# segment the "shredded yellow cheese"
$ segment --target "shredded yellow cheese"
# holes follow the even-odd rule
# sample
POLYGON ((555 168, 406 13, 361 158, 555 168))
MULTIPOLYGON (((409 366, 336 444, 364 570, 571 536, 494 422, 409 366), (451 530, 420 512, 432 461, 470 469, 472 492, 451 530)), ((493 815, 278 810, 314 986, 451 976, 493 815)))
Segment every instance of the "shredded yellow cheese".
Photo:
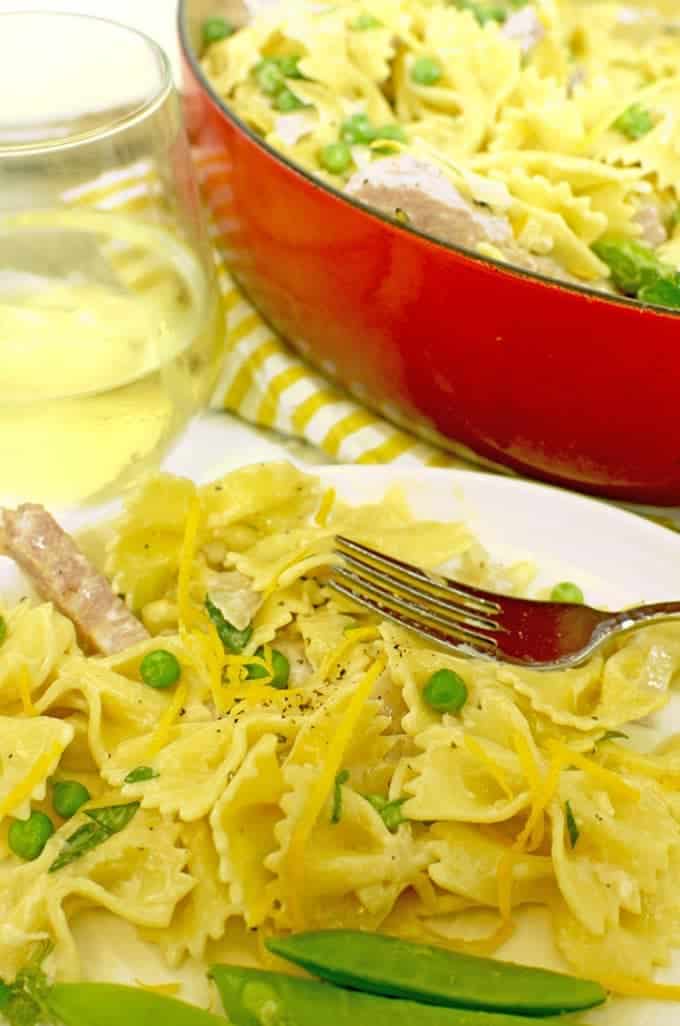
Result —
POLYGON ((605 977, 598 977, 597 981, 607 990, 620 995, 636 997, 645 997, 650 999, 680 1001, 680 986, 630 978, 609 975, 605 977))
POLYGON ((30 717, 38 715, 37 711, 32 701, 30 690, 30 676, 26 666, 22 665, 19 671, 19 675, 18 680, 24 715, 30 717))
POLYGON ((294 827, 286 857, 286 867, 289 884, 288 905, 292 928, 302 928, 304 922, 299 897, 303 892, 306 846, 317 819, 333 787, 335 778, 341 766, 346 749, 376 682, 385 669, 387 662, 385 655, 381 654, 365 673, 354 692, 340 723, 330 737, 325 757, 312 787, 307 801, 294 827))
POLYGON ((186 701, 188 688, 185 682, 180 682, 176 688, 172 700, 164 713, 151 739, 148 750, 150 756, 157 754, 165 745, 169 739, 172 727, 186 701))
POLYGON ((201 517, 201 507, 199 498, 195 493, 191 499, 180 551, 177 591, 178 615, 181 635, 197 623, 198 613, 192 603, 190 594, 191 580, 197 545, 198 533, 201 517))
MULTIPOLYGON (((517 754, 522 771, 527 781, 531 800, 532 810, 539 804, 541 790, 541 779, 540 770, 526 736, 519 731, 514 731, 513 736, 513 746, 517 754)), ((530 850, 536 850, 542 844, 545 828, 545 820, 544 813, 538 815, 536 826, 530 839, 530 850)))
POLYGON ((325 527, 335 502, 336 494, 335 488, 330 487, 323 494, 319 508, 315 518, 316 524, 321 527, 325 527))
POLYGON ((464 747, 476 758, 485 765, 490 774, 497 783, 508 799, 514 798, 514 792, 509 784, 504 770, 475 738, 465 735, 464 740, 464 747))
POLYGON ((63 748, 55 741, 49 749, 38 758, 25 778, 12 788, 0 803, 0 818, 10 813, 24 802, 30 798, 34 790, 51 772, 55 763, 59 761, 63 748))
POLYGON ((562 742, 552 739, 547 742, 546 748, 560 756, 565 766, 572 765, 586 773, 606 790, 614 792, 622 799, 633 800, 639 799, 640 795, 638 790, 624 781, 615 773, 606 769, 590 759, 574 751, 562 742))
POLYGON ((320 670, 320 676, 323 681, 329 679, 331 672, 347 655, 352 648, 360 642, 378 640, 380 636, 378 629, 374 627, 361 627, 347 630, 343 639, 339 644, 325 659, 320 670))

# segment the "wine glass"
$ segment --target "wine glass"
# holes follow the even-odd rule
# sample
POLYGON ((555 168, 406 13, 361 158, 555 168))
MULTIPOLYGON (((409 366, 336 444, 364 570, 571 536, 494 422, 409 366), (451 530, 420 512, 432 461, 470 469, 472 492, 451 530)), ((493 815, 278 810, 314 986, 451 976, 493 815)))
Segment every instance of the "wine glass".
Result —
POLYGON ((0 15, 0 273, 0 495, 3 501, 32 500, 67 509, 100 503, 118 495, 157 468, 167 448, 206 398, 215 382, 223 342, 224 322, 213 262, 178 99, 165 53, 149 38, 123 25, 90 16, 21 12, 0 15))

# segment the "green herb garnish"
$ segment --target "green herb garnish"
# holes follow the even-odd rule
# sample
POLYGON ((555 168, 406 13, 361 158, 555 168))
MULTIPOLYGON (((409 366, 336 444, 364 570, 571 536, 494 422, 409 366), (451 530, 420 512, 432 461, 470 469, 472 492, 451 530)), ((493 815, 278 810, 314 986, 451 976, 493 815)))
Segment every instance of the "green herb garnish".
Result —
POLYGON ((54 872, 83 856, 120 831, 130 822, 140 807, 139 801, 126 804, 86 810, 85 815, 92 821, 82 825, 66 839, 64 848, 50 866, 48 872, 54 872))
POLYGON ((204 604, 207 612, 217 631, 219 637, 226 651, 233 654, 240 654, 248 643, 254 631, 250 625, 243 630, 239 630, 226 620, 220 610, 207 596, 204 604))
POLYGON ((676 273, 667 278, 661 278, 657 281, 643 286, 639 291, 637 297, 641 302, 673 309, 680 309, 680 274, 676 273))
POLYGON ((401 809, 402 805, 407 801, 407 798, 401 798, 390 801, 382 796, 378 795, 364 795, 366 800, 378 812, 387 828, 391 833, 395 833, 402 823, 407 821, 407 817, 404 817, 401 809))
POLYGON ((599 743, 602 743, 608 741, 622 739, 628 740, 630 736, 623 732, 616 730, 607 730, 604 735, 600 738, 599 743))
POLYGON ((159 776, 158 772, 149 766, 138 766, 128 773, 124 780, 124 784, 132 784, 149 780, 159 776))
POLYGON ((569 801, 565 801, 565 809, 566 823, 570 841, 571 848, 574 848, 580 836, 580 831, 577 824, 569 801))
POLYGON ((334 783, 334 790, 331 823, 336 824, 340 821, 342 813, 342 787, 349 779, 350 774, 348 770, 344 769, 336 775, 334 783))
POLYGON ((5 619, 0 614, 0 646, 4 642, 7 636, 7 625, 5 619))

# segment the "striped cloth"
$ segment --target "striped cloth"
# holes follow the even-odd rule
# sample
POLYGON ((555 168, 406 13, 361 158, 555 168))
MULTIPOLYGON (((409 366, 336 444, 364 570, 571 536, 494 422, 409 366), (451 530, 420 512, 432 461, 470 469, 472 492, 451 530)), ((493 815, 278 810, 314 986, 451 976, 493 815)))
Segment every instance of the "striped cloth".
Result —
MULTIPOLYGON (((397 463, 414 466, 463 466, 461 460, 416 437, 370 411, 312 369, 275 334, 236 285, 228 271, 218 244, 220 229, 218 204, 209 230, 213 240, 218 283, 221 291, 225 316, 225 352, 219 380, 210 403, 211 408, 229 410, 250 423, 301 439, 322 451, 330 460, 348 463, 397 463)), ((147 162, 141 162, 103 174, 95 180, 64 193, 66 204, 142 215, 156 204, 159 186, 147 162)), ((203 152, 195 155, 199 176, 215 200, 225 183, 224 156, 203 152)))

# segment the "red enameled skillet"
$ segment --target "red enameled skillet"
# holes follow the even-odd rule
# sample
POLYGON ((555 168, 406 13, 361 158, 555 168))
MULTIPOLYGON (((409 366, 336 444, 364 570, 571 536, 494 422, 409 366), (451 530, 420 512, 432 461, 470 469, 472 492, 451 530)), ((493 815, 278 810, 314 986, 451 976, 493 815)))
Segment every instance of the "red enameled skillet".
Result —
POLYGON ((221 170, 206 182, 206 199, 212 208, 232 270, 263 316, 314 364, 374 405, 390 404, 409 428, 434 434, 448 446, 527 475, 612 498, 661 506, 680 505, 680 316, 523 273, 434 240, 379 215, 297 169, 260 140, 216 97, 197 60, 201 22, 219 7, 219 0, 181 0, 179 17, 189 121, 195 142, 222 155, 221 170))

